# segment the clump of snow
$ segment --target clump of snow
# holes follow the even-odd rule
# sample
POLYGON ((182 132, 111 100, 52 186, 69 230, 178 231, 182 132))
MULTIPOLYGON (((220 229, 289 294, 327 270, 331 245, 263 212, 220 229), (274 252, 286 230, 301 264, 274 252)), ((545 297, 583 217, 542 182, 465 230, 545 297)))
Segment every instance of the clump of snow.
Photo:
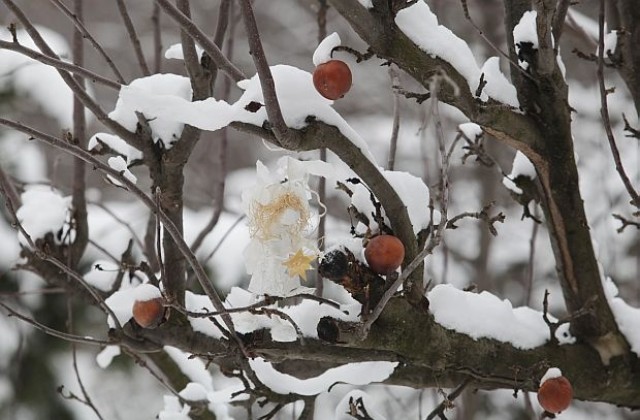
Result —
POLYGON ((626 338, 633 352, 640 356, 640 308, 636 308, 629 305, 621 298, 618 295, 618 289, 610 277, 604 281, 604 291, 619 328, 622 333, 626 338))
MULTIPOLYGON (((531 44, 531 48, 535 50, 539 48, 536 22, 537 12, 535 11, 526 11, 523 15, 518 23, 513 29, 514 45, 515 43, 516 52, 519 56, 521 50, 525 44, 531 44)), ((518 62, 520 67, 527 71, 529 63, 519 58, 518 62)))
POLYGON ((500 61, 499 57, 490 57, 484 64, 481 70, 484 75, 484 79, 487 83, 482 90, 490 97, 518 109, 520 105, 517 96, 517 92, 515 88, 504 75, 500 69, 500 61))
POLYGON ((163 349, 179 368, 181 372, 187 376, 191 381, 200 385, 207 391, 213 391, 213 380, 204 363, 199 358, 189 358, 189 355, 177 348, 169 346, 164 346, 163 349))
MULTIPOLYGON (((318 338, 316 328, 321 318, 327 316, 343 320, 356 321, 362 305, 350 298, 337 309, 331 306, 307 299, 294 306, 279 307, 272 305, 266 308, 276 309, 290 316, 299 328, 304 337, 318 338)), ((269 329, 274 341, 289 342, 297 340, 297 334, 291 323, 277 316, 270 316, 245 312, 237 312, 230 314, 237 332, 247 333, 261 329, 269 329)), ((240 308, 249 306, 259 301, 257 296, 239 287, 234 287, 227 296, 224 303, 225 308, 240 308)), ((193 294, 187 290, 185 298, 185 307, 192 312, 214 312, 213 306, 207 296, 193 294)), ((194 330, 216 338, 221 338, 222 334, 212 322, 206 318, 189 317, 189 322, 194 330)))
POLYGON ((503 185, 508 189, 518 194, 522 194, 524 192, 515 183, 513 180, 520 176, 524 176, 534 180, 537 175, 535 168, 529 159, 524 154, 519 151, 517 151, 513 161, 512 170, 509 176, 503 178, 503 185))
MULTIPOLYGON (((121 290, 117 291, 107 298, 105 302, 113 312, 121 325, 129 321, 133 316, 132 312, 133 306, 136 300, 141 301, 146 301, 162 297, 160 290, 156 287, 150 284, 145 283, 134 288, 123 286, 121 290)), ((110 328, 114 328, 116 324, 109 314, 107 321, 110 328)))
POLYGON ((437 57, 451 64, 466 80, 472 95, 476 92, 480 82, 481 75, 484 71, 487 84, 481 94, 480 99, 486 101, 489 97, 516 107, 518 103, 513 94, 515 90, 500 71, 497 64, 498 58, 488 60, 482 70, 478 66, 474 56, 467 43, 447 28, 438 24, 437 16, 432 12, 426 2, 419 1, 409 7, 403 9, 396 14, 395 23, 417 46, 430 55, 437 57))
POLYGON ((483 134, 482 128, 476 123, 469 122, 467 123, 458 124, 458 128, 463 135, 468 139, 472 141, 483 134))
MULTIPOLYGON (((164 55, 166 59, 173 59, 184 60, 184 54, 181 43, 171 45, 166 51, 164 55)), ((196 44, 195 46, 197 55, 201 58, 204 52, 203 48, 196 44)))
POLYGON ((207 390, 199 383, 191 382, 186 385, 186 387, 179 393, 180 397, 181 397, 189 401, 199 401, 207 399, 207 390))
POLYGON ((525 11, 520 20, 513 30, 514 42, 516 43, 528 42, 532 44, 534 49, 539 49, 536 21, 537 15, 537 11, 525 11))
MULTIPOLYGON (((250 79, 238 82, 238 86, 246 92, 233 105, 210 98, 206 100, 191 102, 191 98, 169 92, 155 91, 144 84, 141 88, 136 82, 147 78, 139 79, 121 88, 118 102, 123 110, 123 115, 131 115, 130 127, 135 127, 135 116, 132 111, 136 110, 143 113, 148 117, 153 116, 169 125, 174 124, 188 124, 201 129, 213 131, 220 129, 235 121, 248 123, 260 126, 268 120, 265 108, 259 77, 255 75, 250 79)), ((273 76, 277 94, 285 122, 291 128, 300 129, 305 127, 310 116, 336 127, 359 148, 365 157, 375 163, 366 143, 331 106, 333 102, 321 96, 313 85, 311 74, 298 68, 286 65, 275 65, 270 68, 273 76)), ((177 79, 182 76, 171 75, 177 79)), ((189 83, 187 78, 183 78, 185 82, 189 83)))
MULTIPOLYGON (((34 241, 38 238, 42 238, 49 232, 57 232, 64 227, 69 217, 71 201, 71 197, 63 197, 60 192, 51 187, 40 185, 29 186, 21 196, 22 205, 17 211, 17 216, 24 229, 31 237, 34 241)), ((20 232, 19 236, 21 243, 26 243, 26 240, 20 232)))
POLYGON ((110 261, 102 260, 98 260, 93 263, 90 271, 84 274, 84 280, 90 285, 102 291, 106 292, 110 291, 117 276, 120 270, 120 266, 110 261))
POLYGON ((371 9, 374 7, 372 1, 373 0, 358 0, 361 5, 369 9, 371 9))
MULTIPOLYGON (((404 171, 392 171, 380 169, 381 173, 398 194, 400 198, 407 208, 407 211, 412 224, 414 233, 417 233, 429 226, 431 214, 429 208, 430 193, 428 188, 422 179, 404 171)), ((376 214, 376 209, 371 200, 371 194, 368 188, 359 183, 352 185, 348 185, 353 193, 350 198, 351 204, 361 213, 365 214, 369 219, 369 229, 375 232, 379 230, 378 224, 373 219, 372 214, 376 214)), ((356 226, 356 232, 360 233, 364 233, 368 228, 361 223, 356 226)), ((433 223, 437 224, 440 220, 440 213, 434 210, 434 218, 433 223)), ((382 215, 388 223, 384 209, 381 209, 382 215)))
POLYGON ((158 417, 159 420, 191 420, 191 417, 189 415, 191 408, 188 404, 182 405, 178 397, 171 395, 172 396, 166 395, 164 397, 164 408, 159 412, 158 417))
POLYGON ((155 286, 151 284, 145 283, 146 284, 141 284, 133 289, 132 288, 132 293, 135 301, 149 301, 157 298, 161 298, 162 294, 160 290, 155 286))
POLYGON ((334 32, 326 37, 324 39, 318 46, 314 52, 313 57, 313 64, 317 66, 331 60, 332 58, 331 54, 334 48, 341 45, 341 39, 338 33, 334 32))
MULTIPOLYGON (((609 54, 613 54, 615 52, 617 44, 618 36, 618 31, 615 30, 605 34, 604 39, 604 52, 605 56, 609 54)), ((598 54, 598 51, 596 51, 596 54, 598 54)))
POLYGON ((545 382, 550 379, 557 378, 562 376, 562 373, 560 369, 555 367, 552 367, 547 370, 543 376, 540 381, 540 387, 545 382))
MULTIPOLYGON (((474 339, 486 338, 508 343, 519 349, 531 349, 545 344, 549 338, 549 329, 543 319, 543 314, 528 307, 513 308, 511 303, 507 300, 502 300, 489 292, 475 293, 467 292, 457 289, 450 285, 437 285, 428 295, 430 303, 430 309, 434 316, 435 321, 446 328, 468 335, 474 339)), ((556 337, 560 343, 571 343, 574 339, 569 336, 568 325, 564 324, 556 332, 556 337)))
POLYGON ((115 152, 124 156, 128 164, 132 163, 133 160, 142 159, 142 152, 130 145, 118 136, 106 133, 97 133, 91 137, 88 143, 88 150, 93 151, 101 151, 101 143, 102 143, 110 148, 115 152))
POLYGON ((120 346, 116 345, 109 345, 104 348, 96 357, 96 361, 99 367, 106 369, 112 362, 113 358, 121 354, 120 346))
POLYGON ((174 118, 163 118, 163 112, 172 113, 171 109, 163 108, 168 105, 161 102, 154 104, 163 111, 154 112, 154 107, 143 108, 137 107, 135 101, 128 101, 123 92, 131 92, 139 95, 145 101, 145 93, 153 97, 160 97, 179 98, 185 101, 190 101, 192 97, 192 91, 190 82, 188 78, 174 74, 156 74, 136 79, 127 86, 122 87, 114 110, 108 116, 118 122, 130 131, 135 132, 139 121, 135 111, 143 113, 148 122, 154 142, 162 141, 165 148, 170 148, 173 143, 178 140, 185 124, 174 118))
POLYGON ((229 419, 228 402, 246 398, 246 396, 239 397, 232 395, 243 389, 243 385, 239 382, 217 391, 214 388, 212 376, 201 359, 192 357, 178 349, 170 346, 165 346, 163 349, 177 365, 181 372, 185 374, 191 381, 180 393, 180 396, 190 401, 208 401, 208 410, 215 414, 217 419, 229 419))
MULTIPOLYGON (((137 178, 130 171, 127 166, 127 162, 120 155, 115 157, 110 157, 107 162, 110 167, 115 170, 120 172, 123 177, 129 181, 135 184, 137 182, 137 178)), ((118 186, 122 186, 122 184, 112 176, 108 175, 109 180, 118 186)))
POLYGON ((301 395, 315 395, 328 390, 334 383, 345 383, 355 385, 364 385, 376 382, 383 382, 392 374, 399 363, 382 361, 351 363, 327 370, 319 376, 303 380, 277 371, 270 363, 261 358, 249 359, 249 363, 261 382, 275 392, 281 394, 295 393, 301 395))
MULTIPOLYGON (((397 193, 407 208, 407 211, 412 224, 414 233, 417 234, 428 227, 431 220, 431 216, 429 208, 430 193, 428 188, 421 178, 413 175, 407 172, 399 171, 392 171, 384 170, 382 174, 397 193)), ((434 210, 433 221, 434 225, 440 223, 440 213, 434 210)))

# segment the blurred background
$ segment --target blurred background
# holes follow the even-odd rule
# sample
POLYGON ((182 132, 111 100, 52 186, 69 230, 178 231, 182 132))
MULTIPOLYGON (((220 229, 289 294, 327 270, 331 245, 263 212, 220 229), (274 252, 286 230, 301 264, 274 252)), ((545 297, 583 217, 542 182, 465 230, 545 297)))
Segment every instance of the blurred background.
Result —
MULTIPOLYGON (((451 158, 450 216, 469 211, 476 212, 492 202, 491 214, 502 212, 507 216, 495 238, 482 223, 469 219, 461 221, 457 230, 447 230, 443 244, 427 262, 426 277, 433 284, 450 283, 458 287, 477 286, 513 303, 541 309, 545 288, 550 291, 551 312, 559 317, 565 313, 546 228, 523 216, 523 210, 502 183, 510 171, 515 152, 489 138, 483 143, 492 164, 484 165, 472 158, 465 160, 461 142, 451 158)), ((640 304, 640 236, 634 226, 617 233, 620 223, 612 215, 630 216, 629 199, 615 171, 601 121, 595 64, 579 58, 573 50, 594 54, 597 38, 597 0, 586 0, 572 6, 573 23, 565 30, 560 51, 566 66, 583 197, 603 271, 615 281, 627 303, 640 304)), ((249 237, 241 217, 240 193, 254 182, 256 159, 272 165, 283 153, 269 149, 258 139, 230 130, 204 133, 187 167, 185 191, 185 235, 189 243, 207 222, 224 174, 224 211, 217 225, 198 252, 222 292, 249 283, 241 256, 249 237), (223 171, 219 171, 221 149, 226 142, 223 171), (207 258, 221 240, 225 241, 212 258, 207 258)), ((440 156, 434 130, 435 106, 441 116, 448 145, 456 137, 458 124, 467 122, 462 113, 448 106, 427 101, 422 104, 395 94, 392 85, 398 83, 404 90, 422 93, 421 88, 403 73, 392 83, 391 68, 376 58, 357 64, 351 55, 339 51, 336 56, 350 64, 355 82, 350 92, 333 106, 367 142, 381 166, 387 163, 395 106, 400 119, 396 168, 422 177, 436 197, 440 156)), ((4 314, 0 315, 0 418, 10 420, 53 419, 93 419, 96 415, 69 396, 79 394, 69 343, 49 337, 4 314)), ((0 49, 0 115, 57 136, 71 127, 71 95, 53 69, 0 49)), ((135 366, 129 358, 120 356, 104 371, 94 361, 99 349, 78 346, 76 363, 85 386, 105 419, 154 418, 162 407, 163 388, 145 371, 135 366)), ((318 43, 318 0, 256 0, 255 9, 269 64, 285 63, 312 72, 312 54, 318 43)), ((82 265, 87 273, 92 263, 122 254, 133 233, 142 238, 147 224, 147 210, 124 191, 107 184, 99 174, 89 171, 90 239, 103 249, 90 245, 82 265)), ((49 289, 35 274, 19 269, 19 245, 2 206, 0 221, 0 295, 46 325, 65 331, 67 319, 67 298, 59 290, 49 289)), ((11 130, 0 128, 0 164, 21 187, 31 184, 52 185, 67 196, 72 190, 72 158, 11 130)), ((117 65, 127 82, 142 76, 115 2, 85 1, 84 24, 117 65)), ((448 414, 453 419, 529 419, 538 404, 510 391, 467 391, 455 402, 456 408, 448 414)), ((436 391, 372 385, 366 388, 386 418, 424 418, 442 399, 436 391)), ((617 88, 609 97, 610 115, 624 164, 635 185, 640 185, 640 142, 623 136, 623 113, 634 127, 638 122, 632 102, 621 79, 612 71, 607 72, 608 84, 617 88)), ((69 58, 73 25, 50 1, 16 1, 61 56, 69 58)), ((479 64, 498 53, 483 40, 465 18, 460 3, 448 0, 433 0, 427 1, 441 22, 469 44, 479 64)), ((148 62, 162 73, 185 74, 183 62, 153 56, 153 0, 126 2, 148 62)), ((471 17, 493 43, 506 51, 502 0, 469 1, 471 17)), ((327 245, 350 237, 346 197, 328 184, 327 245)), ((250 76, 255 73, 237 7, 224 48, 234 63, 250 76)), ((603 404, 576 402, 561 419, 607 418, 632 419, 640 415, 603 404)), ((105 330, 103 313, 79 304, 74 306, 74 329, 98 335, 105 330)), ((327 33, 338 32, 343 44, 364 52, 367 47, 333 9, 327 11, 327 33)), ((219 1, 192 0, 193 18, 208 35, 215 31, 219 1)), ((354 387, 340 384, 317 398, 316 418, 332 418, 336 404, 354 387)), ((105 110, 112 111, 119 92, 89 81, 91 92, 105 110)), ((85 44, 86 67, 110 79, 114 76, 90 44, 85 44)), ((172 20, 159 14, 163 49, 179 42, 179 32, 172 20)), ((215 87, 215 98, 222 98, 227 88, 232 103, 242 92, 220 76, 215 87)), ((0 4, 0 26, 6 28, 15 18, 0 4)), ((133 169, 141 187, 151 185, 144 169, 133 169)), ((90 119, 88 135, 107 130, 94 119, 90 119)), ((294 418, 300 407, 292 405, 281 412, 281 418, 294 418)), ((210 367, 218 384, 226 381, 215 367, 210 367)), ((243 419, 247 412, 232 408, 231 414, 243 419)), ((9 32, 1 29, 2 40, 11 40, 9 32)), ((501 57, 502 70, 508 75, 508 63, 501 57)), ((533 204, 529 208, 536 217, 543 217, 533 204)), ((305 153, 302 158, 317 158, 317 154, 305 153)))

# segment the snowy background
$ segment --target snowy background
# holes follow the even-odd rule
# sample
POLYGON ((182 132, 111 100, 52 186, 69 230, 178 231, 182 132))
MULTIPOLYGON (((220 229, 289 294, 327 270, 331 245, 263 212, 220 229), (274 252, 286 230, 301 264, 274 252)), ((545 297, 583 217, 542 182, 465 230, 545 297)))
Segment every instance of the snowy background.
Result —
MULTIPOLYGON (((546 230, 529 219, 521 220, 522 208, 509 197, 513 187, 502 175, 523 173, 522 164, 513 172, 515 152, 490 141, 485 145, 497 164, 487 169, 470 159, 463 164, 460 148, 452 155, 450 215, 477 210, 494 201, 493 211, 507 215, 504 223, 496 225, 499 235, 495 239, 482 224, 468 219, 446 232, 444 243, 427 262, 425 277, 435 286, 430 296, 433 313, 444 327, 510 342, 527 349, 543 343, 545 338, 526 333, 544 331, 539 314, 519 306, 541 310, 545 288, 550 291, 551 313, 559 317, 565 313, 546 230), (470 320, 477 315, 496 321, 480 325, 463 324, 438 302, 464 302, 470 320), (475 284, 479 291, 489 293, 463 297, 458 290, 475 284), (511 321, 510 336, 495 336, 501 322, 511 321)), ((607 289, 612 300, 618 296, 634 307, 640 303, 640 237, 632 226, 619 234, 613 212, 629 216, 628 197, 614 169, 601 121, 595 70, 569 52, 592 44, 583 37, 597 37, 593 0, 573 7, 585 33, 566 32, 561 49, 566 66, 582 192, 603 272, 613 280, 607 289)), ((370 158, 383 165, 387 160, 392 125, 393 90, 387 66, 375 58, 357 65, 350 55, 338 53, 339 58, 350 63, 355 83, 346 97, 333 103, 298 89, 313 68, 318 29, 311 1, 271 0, 267 6, 258 2, 256 10, 269 63, 291 66, 275 71, 292 85, 292 100, 309 100, 304 113, 291 109, 289 124, 301 124, 309 108, 323 119, 340 127, 370 158)), ((57 418, 93 419, 94 414, 79 403, 59 398, 54 390, 59 386, 78 394, 69 345, 48 338, 12 318, 0 316, 0 417, 14 420, 57 418)), ((197 252, 218 287, 236 307, 251 300, 241 288, 248 288, 250 279, 242 256, 251 239, 244 213, 242 193, 260 181, 255 172, 258 158, 274 171, 282 155, 254 138, 230 130, 224 210, 216 227, 197 252)), ((162 63, 165 75, 139 80, 121 94, 99 85, 90 88, 101 105, 126 126, 132 115, 128 107, 148 105, 160 118, 154 130, 161 138, 180 131, 184 122, 212 130, 233 119, 261 119, 260 113, 240 115, 246 104, 258 94, 255 83, 232 88, 229 103, 212 102, 198 110, 178 100, 191 98, 180 56, 173 48, 162 63), (172 108, 163 108, 163 94, 172 108)), ((362 384, 384 380, 394 368, 350 366, 347 372, 327 372, 328 377, 297 383, 293 378, 278 377, 266 362, 252 362, 265 382, 285 387, 276 391, 318 394, 315 418, 340 418, 350 396, 364 396, 369 413, 379 418, 424 418, 442 399, 435 391, 362 384), (363 382, 339 384, 327 391, 328 385, 356 376, 363 382), (370 377, 363 372, 375 371, 380 377, 370 377)), ((71 158, 28 139, 24 134, 0 128, 0 163, 25 190, 24 226, 34 236, 64 228, 70 192, 71 158), (43 206, 49 209, 46 220, 40 217, 43 206)), ((167 419, 183 410, 177 401, 162 399, 167 392, 146 372, 108 348, 96 359, 100 350, 78 346, 78 368, 89 393, 106 419, 152 418, 162 411, 167 419)), ((55 134, 71 126, 71 94, 53 69, 0 49, 0 114, 55 134)), ((90 173, 89 208, 90 237, 100 248, 90 244, 82 262, 86 280, 98 288, 108 291, 116 274, 109 270, 110 256, 120 256, 131 238, 140 243, 149 218, 145 207, 95 173, 90 173)), ((21 240, 5 218, 0 217, 0 289, 3 298, 19 302, 22 311, 63 330, 67 307, 60 296, 41 293, 44 283, 31 273, 12 269, 18 260, 21 240)), ((430 188, 438 183, 438 147, 429 102, 419 105, 404 97, 399 102, 401 118, 396 169, 423 179, 430 188)), ((204 132, 186 172, 185 238, 189 244, 208 221, 217 180, 211 169, 219 146, 221 131, 204 132)), ((513 98, 497 76, 499 68, 506 72, 504 59, 490 59, 497 54, 479 39, 465 22, 459 7, 448 7, 448 1, 429 2, 440 23, 464 39, 473 39, 457 65, 469 70, 469 80, 475 80, 480 69, 496 76, 493 94, 488 95, 513 105, 513 98)), ((244 418, 246 412, 228 403, 239 382, 223 376, 213 364, 207 370, 173 348, 166 350, 196 386, 184 390, 186 397, 206 397, 219 418, 244 418)), ((122 68, 128 81, 140 77, 114 5, 97 4, 87 10, 86 25, 122 68)), ((527 398, 514 399, 510 390, 466 393, 456 402, 458 419, 526 419, 527 398)), ((624 164, 635 184, 640 185, 640 143, 624 137, 622 115, 638 126, 631 99, 615 73, 607 76, 619 88, 608 98, 612 122, 624 164)), ((70 25, 49 3, 22 5, 59 55, 69 58, 70 25)), ((346 196, 329 185, 326 241, 329 246, 350 240, 346 196)), ((561 419, 635 418, 627 412, 604 404, 574 402, 561 419)), ((130 9, 145 49, 151 50, 151 2, 131 2, 130 9)), ((235 30, 233 60, 248 76, 254 75, 243 28, 235 30)), ((364 51, 365 46, 334 11, 329 11, 329 33, 336 31, 344 44, 364 51)), ((260 326, 270 326, 274 339, 289 341, 291 326, 265 319, 239 319, 248 332, 260 326)), ((460 112, 443 104, 439 104, 446 136, 449 143, 457 136, 457 127, 467 121, 460 112)), ((84 332, 104 331, 106 321, 99 311, 78 309, 78 327, 84 332)), ((474 13, 480 26, 501 46, 505 36, 497 16, 501 13, 474 13)), ((204 28, 212 28, 217 12, 217 2, 194 2, 194 15, 204 28)), ((443 33, 410 33, 420 27, 411 17, 399 17, 398 23, 410 37, 437 37, 443 33)), ((180 39, 169 19, 163 18, 163 42, 166 50, 180 39)), ((103 126, 90 119, 90 135, 118 148, 103 126)), ((108 71, 90 47, 87 66, 107 76, 108 71)), ((135 167, 129 175, 143 189, 149 185, 147 173, 135 167)), ((338 289, 326 286, 330 295, 346 306, 355 303, 338 289)), ((135 150, 121 149, 128 160, 108 162, 116 170, 137 157, 135 150)), ((639 316, 619 298, 616 305, 627 320, 639 316)), ((283 409, 280 418, 289 418, 303 409, 299 402, 283 409)), ((304 307, 290 309, 310 326, 307 335, 315 334, 304 307)), ((0 5, 0 24, 4 27, 12 20, 8 12, 0 5)), ((406 75, 399 78, 404 90, 418 90, 406 75)), ((349 173, 331 156, 337 176, 349 173)), ((19 31, 20 43, 32 48, 27 35, 19 31)), ((318 159, 317 152, 296 155, 304 159, 318 159)), ((488 1, 484 7, 500 9, 500 2, 488 1)), ((140 279, 132 278, 127 286, 134 290, 140 279)), ((0 39, 10 40, 7 30, 0 29, 0 39)), ((223 88, 222 81, 215 87, 218 99, 223 88)), ((134 246, 135 258, 141 258, 140 247, 134 246)), ((447 51, 428 51, 446 58, 447 51)), ((201 302, 194 303, 194 310, 202 308, 201 302)), ((323 210, 312 208, 314 217, 323 210)))

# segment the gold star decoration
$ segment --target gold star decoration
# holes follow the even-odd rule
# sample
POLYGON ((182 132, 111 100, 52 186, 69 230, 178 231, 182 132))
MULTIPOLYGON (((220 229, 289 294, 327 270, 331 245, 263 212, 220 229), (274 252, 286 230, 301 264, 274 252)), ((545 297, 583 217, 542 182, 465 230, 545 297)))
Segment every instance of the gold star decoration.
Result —
POLYGON ((290 256, 287 260, 283 262, 283 265, 286 266, 290 277, 299 276, 306 281, 306 271, 311 269, 311 262, 316 259, 316 255, 305 255, 300 248, 296 253, 290 256))

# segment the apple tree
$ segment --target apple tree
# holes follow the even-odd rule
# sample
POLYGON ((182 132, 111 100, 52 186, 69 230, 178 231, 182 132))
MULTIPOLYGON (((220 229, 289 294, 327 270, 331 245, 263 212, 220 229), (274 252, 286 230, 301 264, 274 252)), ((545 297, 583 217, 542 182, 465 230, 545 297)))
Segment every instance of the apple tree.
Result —
POLYGON ((631 418, 640 405, 640 312, 637 308, 640 267, 640 134, 637 123, 640 110, 640 13, 631 0, 502 0, 481 1, 363 0, 239 1, 163 0, 99 2, 80 0, 34 2, 2 0, 0 44, 0 198, 4 206, 0 222, 2 282, 0 329, 7 344, 0 347, 6 379, 0 378, 0 413, 15 418, 133 418, 142 414, 162 419, 291 418, 588 418, 631 418))

